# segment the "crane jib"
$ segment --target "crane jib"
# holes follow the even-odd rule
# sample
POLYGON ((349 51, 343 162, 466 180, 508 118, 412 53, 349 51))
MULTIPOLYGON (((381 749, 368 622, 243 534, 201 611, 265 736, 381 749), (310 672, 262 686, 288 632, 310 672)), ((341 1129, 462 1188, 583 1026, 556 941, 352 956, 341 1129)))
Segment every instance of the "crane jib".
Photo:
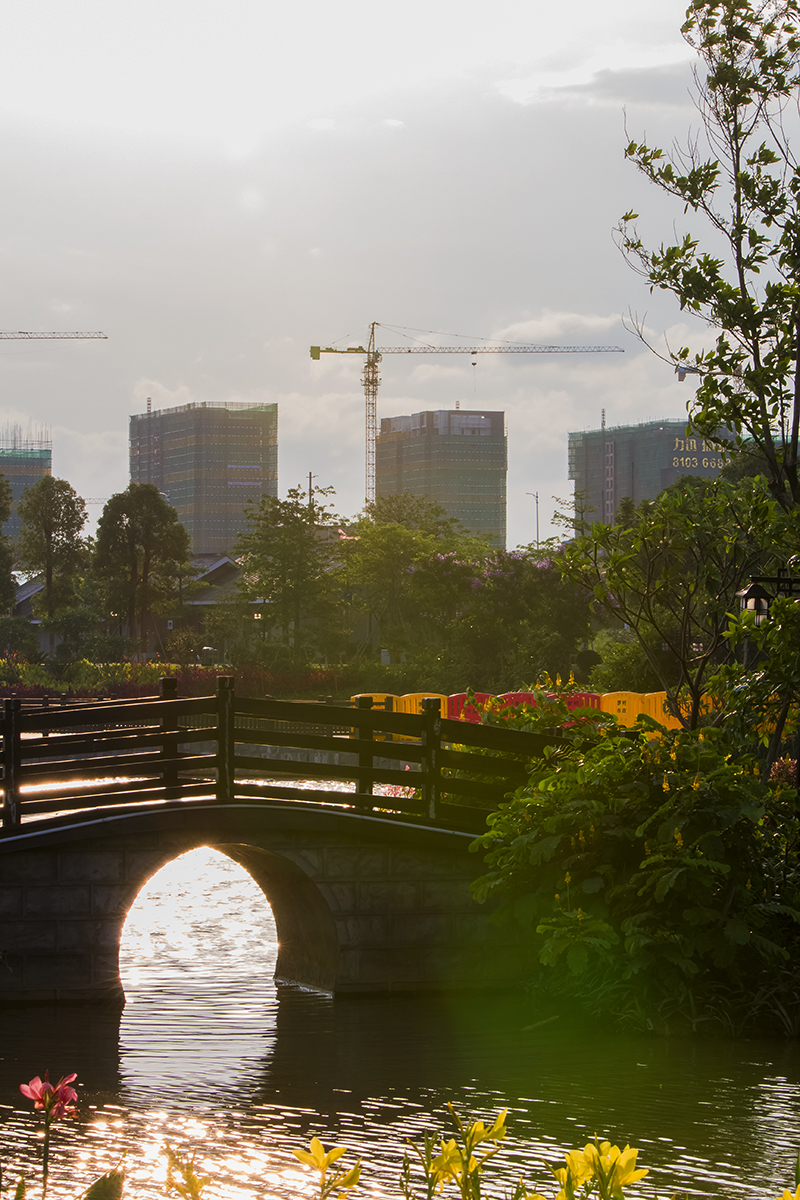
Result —
POLYGON ((370 336, 368 347, 352 346, 345 348, 310 346, 311 359, 318 361, 322 354, 353 354, 366 356, 362 374, 366 412, 366 501, 375 501, 376 490, 377 395, 380 383, 379 364, 384 354, 458 354, 473 357, 480 354, 560 354, 625 353, 621 347, 606 345, 583 346, 577 345, 544 345, 507 343, 499 346, 440 346, 421 344, 410 346, 398 346, 380 347, 376 345, 376 329, 380 324, 374 321, 370 326, 370 336))
POLYGON ((624 353, 624 349, 617 346, 539 345, 512 344, 498 347, 443 346, 379 347, 369 350, 361 346, 342 349, 314 346, 310 348, 312 359, 318 360, 322 353, 353 354, 423 354, 436 353, 472 355, 479 354, 514 353, 519 354, 540 353, 544 354, 557 353, 624 353))

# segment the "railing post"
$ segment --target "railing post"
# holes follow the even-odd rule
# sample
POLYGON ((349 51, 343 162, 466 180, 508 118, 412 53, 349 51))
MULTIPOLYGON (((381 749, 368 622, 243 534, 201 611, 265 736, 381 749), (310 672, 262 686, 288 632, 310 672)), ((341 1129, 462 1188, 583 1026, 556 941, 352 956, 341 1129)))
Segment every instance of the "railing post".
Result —
POLYGON ((430 820, 438 820, 440 784, 439 750, 441 743, 441 720, 440 709, 441 703, 439 699, 429 697, 422 700, 423 719, 422 748, 423 753, 422 770, 422 783, 423 811, 430 820))
POLYGON ((21 702, 19 697, 15 696, 4 699, 3 752, 3 788, 4 792, 3 813, 3 828, 18 828, 21 823, 19 802, 20 798, 19 788, 20 784, 21 748, 20 711, 21 702))
POLYGON ((217 769, 217 802, 228 803, 234 799, 234 676, 217 676, 217 710, 218 732, 217 769))
MULTIPOLYGON (((177 713, 170 712, 162 715, 161 724, 163 735, 161 750, 161 756, 163 760, 162 780, 166 800, 176 800, 180 794, 178 775, 178 728, 177 713)), ((172 677, 162 677, 160 681, 160 697, 162 701, 178 700, 178 680, 172 677)))
MULTIPOLYGON (((370 748, 359 748, 357 780, 357 792, 359 796, 373 796, 373 772, 374 766, 373 759, 374 751, 370 748)), ((356 706, 359 710, 370 710, 373 706, 373 700, 370 695, 357 697, 356 706)), ((356 728, 357 736, 360 740, 373 741, 373 730, 371 725, 366 730, 360 725, 356 728)))

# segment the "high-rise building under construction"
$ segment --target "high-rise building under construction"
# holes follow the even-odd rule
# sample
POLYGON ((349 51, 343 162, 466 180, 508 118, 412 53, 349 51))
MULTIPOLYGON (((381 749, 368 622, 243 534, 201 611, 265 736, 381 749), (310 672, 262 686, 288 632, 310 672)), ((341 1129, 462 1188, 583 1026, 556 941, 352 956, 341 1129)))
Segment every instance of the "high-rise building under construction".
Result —
POLYGON ((239 402, 200 402, 131 416, 130 421, 130 482, 154 484, 168 498, 190 535, 193 554, 231 553, 239 533, 246 529, 245 506, 259 501, 262 495, 277 496, 277 404, 255 404, 239 402))
POLYGON ((711 477, 718 476, 725 462, 725 454, 712 439, 687 434, 686 418, 646 422, 635 425, 619 426, 568 433, 568 477, 575 482, 576 505, 586 520, 613 524, 620 500, 627 496, 637 505, 644 500, 655 498, 662 490, 684 475, 711 477))
POLYGON ((16 538, 20 532, 21 520, 17 513, 17 506, 26 488, 33 487, 41 478, 52 475, 52 442, 48 428, 24 428, 17 424, 8 424, 0 432, 0 474, 6 478, 11 486, 12 503, 11 518, 3 524, 2 530, 5 535, 16 538))
POLYGON ((492 536, 505 547, 506 524, 507 443, 504 412, 500 411, 436 410, 382 419, 376 445, 376 491, 378 496, 407 493, 435 501, 472 533, 492 536))

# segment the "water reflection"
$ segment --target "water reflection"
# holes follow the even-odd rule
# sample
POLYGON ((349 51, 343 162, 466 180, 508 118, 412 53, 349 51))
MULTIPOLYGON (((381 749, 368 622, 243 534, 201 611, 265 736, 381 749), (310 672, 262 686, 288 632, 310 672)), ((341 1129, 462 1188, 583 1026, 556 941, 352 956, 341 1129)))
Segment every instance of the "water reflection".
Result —
POLYGON ((126 927, 122 960, 128 1004, 123 1016, 77 1008, 4 1013, 0 1024, 0 1104, 16 1106, 3 1123, 4 1161, 33 1170, 40 1152, 17 1085, 49 1066, 54 1074, 76 1069, 82 1082, 80 1122, 58 1130, 54 1178, 63 1195, 74 1195, 89 1175, 109 1168, 125 1148, 132 1193, 144 1200, 163 1194, 160 1144, 198 1145, 201 1162, 221 1184, 215 1195, 285 1197, 310 1194, 310 1181, 291 1156, 291 1147, 315 1133, 327 1141, 341 1141, 371 1160, 362 1195, 397 1195, 396 1171, 407 1137, 420 1134, 453 1098, 464 1111, 487 1114, 508 1103, 514 1114, 502 1178, 509 1189, 520 1172, 549 1192, 541 1164, 598 1132, 637 1145, 652 1174, 633 1194, 669 1196, 678 1190, 707 1197, 776 1196, 791 1179, 800 1136, 800 1058, 796 1044, 615 1037, 566 1027, 562 1021, 530 1030, 531 1015, 520 998, 330 997, 273 987, 275 936, 271 915, 257 886, 231 861, 204 850, 185 857, 148 884, 126 927))
POLYGON ((194 1106, 199 1096, 222 1099, 253 1084, 274 1040, 276 997, 273 978, 277 949, 275 923, 263 893, 243 869, 218 851, 202 848, 184 855, 158 873, 143 888, 127 919, 120 946, 120 971, 127 1002, 120 1025, 120 1072, 127 1102, 135 1107, 151 1102, 154 1095, 169 1105, 194 1106))

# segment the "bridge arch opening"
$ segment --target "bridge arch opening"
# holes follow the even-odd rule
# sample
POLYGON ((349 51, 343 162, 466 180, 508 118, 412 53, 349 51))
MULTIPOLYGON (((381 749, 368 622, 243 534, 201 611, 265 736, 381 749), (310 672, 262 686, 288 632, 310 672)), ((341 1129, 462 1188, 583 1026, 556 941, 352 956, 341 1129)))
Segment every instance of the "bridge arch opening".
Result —
POLYGON ((317 886, 295 862, 262 846, 232 841, 200 845, 170 859, 142 885, 126 916, 120 940, 120 978, 126 995, 145 984, 154 984, 177 971, 183 980, 196 974, 199 987, 211 953, 215 986, 236 975, 254 981, 288 983, 333 992, 339 964, 339 941, 333 917, 317 886))
POLYGON ((246 870, 229 856, 210 846, 195 848, 168 861, 141 888, 127 914, 120 940, 120 978, 127 997, 154 989, 195 988, 201 993, 211 987, 235 986, 242 977, 267 983, 272 982, 277 954, 277 936, 273 913, 263 892, 246 870))

